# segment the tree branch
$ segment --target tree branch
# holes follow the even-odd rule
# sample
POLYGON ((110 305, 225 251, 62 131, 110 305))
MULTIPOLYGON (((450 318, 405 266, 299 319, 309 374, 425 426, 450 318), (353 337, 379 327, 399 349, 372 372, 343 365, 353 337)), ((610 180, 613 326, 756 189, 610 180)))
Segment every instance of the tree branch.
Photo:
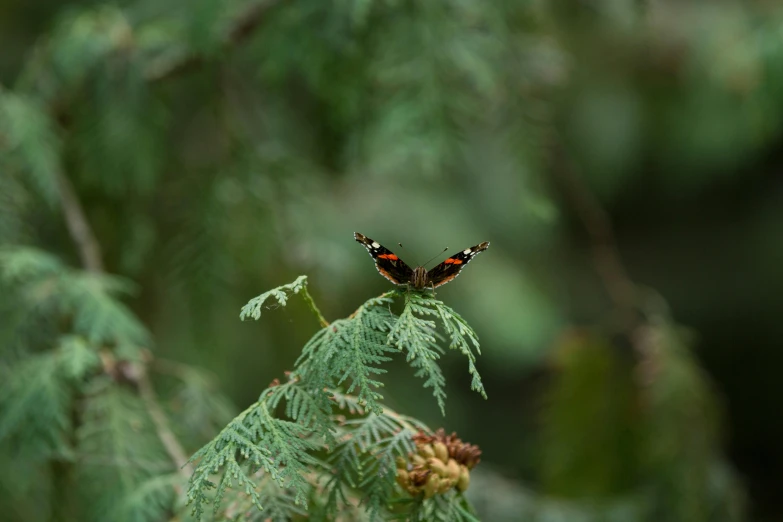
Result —
MULTIPOLYGON (((179 472, 187 481, 193 473, 193 469, 188 458, 178 440, 169 427, 168 420, 159 403, 155 392, 145 367, 143 368, 140 376, 137 382, 140 395, 143 400, 152 420, 155 425, 158 436, 167 452, 177 467, 179 472)), ((178 493, 182 493, 181 488, 177 487, 178 493)))
POLYGON ((613 229, 608 214, 583 180, 576 171, 576 167, 570 160, 557 135, 552 139, 553 159, 553 172, 568 202, 586 230, 590 240, 590 248, 594 267, 614 307, 623 315, 623 319, 631 319, 638 309, 638 298, 639 292, 636 284, 631 280, 619 254, 613 229))
MULTIPOLYGON (((245 11, 237 17, 235 23, 229 30, 224 39, 223 48, 227 49, 239 45, 250 37, 260 25, 266 12, 277 4, 279 0, 268 0, 249 5, 245 11)), ((205 61, 205 57, 197 54, 187 54, 180 59, 160 66, 149 67, 145 73, 146 79, 151 83, 156 83, 194 69, 202 65, 205 61)))
POLYGON ((328 327, 330 323, 325 319, 312 297, 309 293, 306 284, 302 289, 302 295, 305 301, 311 310, 316 315, 320 325, 323 328, 328 327))
POLYGON ((89 272, 99 273, 104 271, 101 249, 89 224, 82 206, 70 181, 64 173, 58 172, 57 177, 61 206, 69 232, 79 251, 84 266, 89 272))

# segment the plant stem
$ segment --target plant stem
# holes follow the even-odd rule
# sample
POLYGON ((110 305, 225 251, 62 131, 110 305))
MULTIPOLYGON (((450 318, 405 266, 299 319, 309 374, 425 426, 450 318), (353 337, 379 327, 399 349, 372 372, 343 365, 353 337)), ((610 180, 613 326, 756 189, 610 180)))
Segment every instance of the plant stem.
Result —
POLYGON ((623 317, 625 324, 633 324, 633 317, 639 306, 639 289, 631 279, 621 259, 609 215, 578 173, 575 166, 568 156, 556 133, 553 142, 554 148, 554 166, 553 171, 569 204, 587 232, 590 242, 590 248, 594 267, 614 307, 623 317))
POLYGON ((303 285, 301 290, 302 296, 309 307, 316 315, 318 319, 320 326, 325 328, 330 324, 324 317, 316 305, 314 300, 307 290, 307 286, 303 285))
MULTIPOLYGON (((238 16, 233 25, 225 35, 222 47, 227 50, 242 43, 250 37, 261 24, 267 11, 278 4, 278 0, 268 0, 251 4, 238 16)), ((196 54, 187 54, 179 60, 156 66, 148 67, 145 73, 146 80, 153 84, 165 80, 196 68, 204 63, 203 55, 196 54)))
POLYGON ((82 206, 70 181, 62 172, 57 172, 57 179, 61 205, 66 223, 70 234, 79 251, 85 269, 91 272, 100 273, 104 271, 100 246, 89 224, 82 206))
MULTIPOLYGON (((139 393, 156 428, 158 436, 167 452, 177 467, 179 472, 185 480, 189 479, 193 472, 192 465, 188 462, 188 458, 178 440, 169 427, 168 420, 159 403, 155 392, 146 370, 144 368, 138 381, 139 393)), ((181 494, 181 488, 178 484, 175 488, 181 494)))

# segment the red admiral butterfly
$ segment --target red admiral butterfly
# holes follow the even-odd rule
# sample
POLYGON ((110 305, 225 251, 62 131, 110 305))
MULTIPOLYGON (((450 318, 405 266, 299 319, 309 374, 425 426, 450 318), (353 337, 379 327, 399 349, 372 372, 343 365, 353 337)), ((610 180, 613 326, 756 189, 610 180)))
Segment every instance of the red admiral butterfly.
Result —
POLYGON ((457 277, 462 269, 474 256, 488 248, 490 242, 485 242, 462 251, 442 262, 428 271, 422 266, 412 269, 392 252, 373 240, 359 233, 354 234, 356 241, 364 245, 376 263, 376 267, 381 275, 396 285, 409 285, 415 289, 434 288, 447 283, 457 277))

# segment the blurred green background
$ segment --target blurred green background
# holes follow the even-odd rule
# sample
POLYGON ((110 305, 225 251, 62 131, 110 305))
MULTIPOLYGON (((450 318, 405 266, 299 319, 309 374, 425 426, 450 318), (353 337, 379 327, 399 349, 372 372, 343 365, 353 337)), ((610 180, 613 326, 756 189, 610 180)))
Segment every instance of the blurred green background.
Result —
MULTIPOLYGON (((65 222, 62 177, 71 185, 95 234, 105 270, 135 282, 137 292, 125 301, 152 333, 154 356, 209 369, 239 412, 292 363, 317 326, 302 302, 267 312, 258 323, 239 322, 239 307, 257 294, 307 273, 315 299, 328 319, 340 318, 389 287, 351 235, 358 230, 397 251, 411 265, 449 246, 452 252, 488 240, 492 248, 437 294, 472 324, 482 339, 481 371, 490 400, 471 394, 464 360, 452 353, 442 361, 449 379, 446 419, 402 362, 385 377, 387 404, 482 447, 484 477, 470 489, 483 520, 783 520, 780 486, 783 469, 781 312, 783 277, 783 7, 773 1, 653 1, 305 0, 38 1, 0 4, 0 240, 5 245, 34 245, 80 268, 85 262, 65 222)), ((19 491, 0 496, 10 520, 33 520, 19 491)))

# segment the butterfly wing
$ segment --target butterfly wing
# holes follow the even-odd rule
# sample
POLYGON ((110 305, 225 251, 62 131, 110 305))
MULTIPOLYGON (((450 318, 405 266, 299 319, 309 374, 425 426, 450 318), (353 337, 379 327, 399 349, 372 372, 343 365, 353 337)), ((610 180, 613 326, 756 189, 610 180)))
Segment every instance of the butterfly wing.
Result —
POLYGON ((355 231, 354 238, 366 248, 375 262, 378 272, 384 277, 393 283, 399 285, 405 285, 409 283, 413 274, 413 270, 392 252, 381 245, 377 242, 355 231))
POLYGON ((447 259, 427 272, 428 287, 435 288, 449 282, 458 276, 466 264, 479 253, 487 249, 490 242, 483 242, 483 243, 464 250, 447 259))

